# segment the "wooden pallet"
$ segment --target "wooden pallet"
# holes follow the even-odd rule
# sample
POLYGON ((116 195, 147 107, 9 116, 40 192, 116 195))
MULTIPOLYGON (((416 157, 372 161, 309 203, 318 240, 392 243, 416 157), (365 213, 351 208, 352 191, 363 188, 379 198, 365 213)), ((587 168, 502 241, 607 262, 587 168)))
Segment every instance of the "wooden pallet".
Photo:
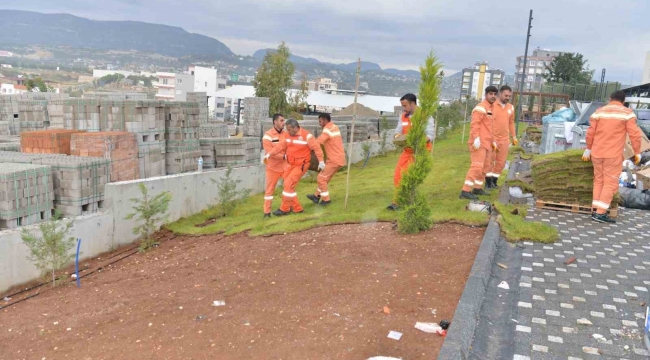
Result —
MULTIPOLYGON (((541 200, 536 200, 536 208, 540 209, 569 212, 573 213, 590 214, 592 213, 592 209, 590 206, 586 206, 575 204, 571 204, 554 202, 550 202, 541 200)), ((609 209, 609 216, 612 218, 616 218, 618 215, 618 211, 617 207, 609 209)))

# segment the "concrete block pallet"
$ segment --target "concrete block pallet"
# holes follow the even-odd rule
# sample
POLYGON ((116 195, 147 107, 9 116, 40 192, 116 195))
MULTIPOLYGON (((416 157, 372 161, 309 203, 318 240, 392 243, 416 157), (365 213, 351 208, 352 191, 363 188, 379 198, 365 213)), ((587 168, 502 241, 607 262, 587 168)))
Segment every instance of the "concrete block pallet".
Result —
POLYGON ((227 124, 223 123, 209 123, 207 124, 201 124, 199 130, 199 134, 200 138, 229 138, 229 128, 227 124))
POLYGON ((27 132, 21 133, 20 137, 21 151, 25 153, 65 154, 70 155, 71 138, 73 134, 84 132, 79 130, 74 130, 55 129, 51 130, 47 130, 27 132))
POLYGON ((201 155, 200 145, 199 141, 200 111, 198 103, 171 102, 167 102, 165 108, 165 170, 167 175, 196 171, 198 170, 198 160, 201 155))
POLYGON ((50 166, 14 163, 8 163, 2 162, 0 166, 0 228, 14 229, 20 226, 29 225, 50 219, 54 205, 54 194, 52 170, 50 166))
POLYGON ((262 122, 270 116, 269 112, 270 102, 268 98, 244 98, 243 121, 243 127, 242 131, 244 136, 261 137, 262 133, 262 122))
POLYGON ((92 133, 83 133, 73 134, 70 145, 71 155, 87 157, 99 157, 111 160, 111 169, 109 182, 114 182, 136 180, 140 178, 139 173, 138 148, 136 140, 136 134, 127 132, 96 132, 92 133))
POLYGON ((103 207, 104 195, 104 186, 110 179, 111 160, 100 158, 69 156, 60 154, 31 154, 0 151, 0 162, 47 165, 51 167, 54 186, 54 207, 59 210, 66 216, 76 216, 97 211, 103 207))
MULTIPOLYGON (((220 138, 200 139, 203 153, 213 152, 214 162, 208 165, 220 168, 231 166, 239 166, 259 164, 260 160, 261 144, 260 139, 256 137, 243 137, 239 138, 219 139, 220 138)), ((204 167, 206 163, 206 159, 204 157, 204 167)))
POLYGON ((199 118, 200 124, 208 124, 209 120, 208 97, 206 92, 188 92, 186 95, 187 102, 197 103, 199 110, 199 118))
POLYGON ((20 137, 21 136, 1 135, 0 133, 0 151, 4 151, 21 152, 20 137))
POLYGON ((130 92, 126 93, 118 92, 86 92, 83 94, 83 98, 93 99, 110 100, 148 100, 148 93, 130 92))

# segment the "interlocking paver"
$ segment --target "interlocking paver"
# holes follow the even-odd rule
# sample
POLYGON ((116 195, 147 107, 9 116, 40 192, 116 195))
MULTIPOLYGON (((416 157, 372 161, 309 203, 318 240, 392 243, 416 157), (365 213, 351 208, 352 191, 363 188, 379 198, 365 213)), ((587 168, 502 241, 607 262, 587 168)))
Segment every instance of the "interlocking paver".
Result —
POLYGON ((521 264, 522 274, 519 289, 518 325, 515 334, 516 354, 522 354, 518 359, 535 358, 542 356, 569 359, 587 359, 597 355, 606 357, 632 359, 647 359, 648 353, 641 338, 644 309, 640 304, 646 298, 650 282, 650 220, 650 212, 625 209, 620 209, 618 223, 613 225, 593 223, 588 216, 532 209, 528 213, 529 220, 545 222, 557 228, 562 239, 554 244, 525 243, 521 264), (573 255, 578 260, 569 265, 563 263, 573 255))

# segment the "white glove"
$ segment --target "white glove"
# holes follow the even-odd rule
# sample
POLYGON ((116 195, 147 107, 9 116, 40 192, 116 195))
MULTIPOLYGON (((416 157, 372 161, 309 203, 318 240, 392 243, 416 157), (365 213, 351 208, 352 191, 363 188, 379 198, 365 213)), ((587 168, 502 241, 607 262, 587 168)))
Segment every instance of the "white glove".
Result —
POLYGON ((319 162, 318 170, 320 171, 324 170, 325 166, 325 162, 321 161, 322 162, 319 162))
POLYGON ((478 136, 474 141, 473 145, 474 149, 479 149, 481 146, 480 138, 478 136))
POLYGON ((586 162, 590 161, 591 154, 591 150, 587 149, 586 149, 583 154, 582 156, 582 160, 586 162))
POLYGON ((265 164, 266 164, 269 158, 270 158, 270 154, 266 154, 263 159, 262 163, 265 164))

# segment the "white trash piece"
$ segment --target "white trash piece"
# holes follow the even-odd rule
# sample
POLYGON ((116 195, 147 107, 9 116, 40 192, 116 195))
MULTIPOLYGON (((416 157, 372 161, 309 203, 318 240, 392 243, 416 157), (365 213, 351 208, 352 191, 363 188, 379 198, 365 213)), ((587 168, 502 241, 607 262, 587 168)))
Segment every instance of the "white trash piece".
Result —
POLYGON ((387 337, 391 339, 398 340, 400 340, 403 334, 399 332, 394 331, 390 331, 387 337))
POLYGON ((214 300, 212 306, 216 307, 223 306, 227 305, 226 304, 225 301, 221 300, 214 300))
POLYGON ((511 187, 510 186, 509 191, 510 196, 517 198, 528 198, 532 197, 532 194, 524 194, 521 188, 519 187, 511 187))
POLYGON ((510 288, 507 282, 506 281, 502 281, 498 286, 498 288, 504 289, 505 290, 509 290, 510 288))
POLYGON ((417 329, 427 333, 436 333, 443 330, 439 325, 440 324, 432 323, 428 323, 416 322, 415 327, 417 329))
POLYGON ((490 212, 491 208, 490 204, 485 202, 479 201, 470 201, 466 208, 468 211, 479 212, 490 212))

